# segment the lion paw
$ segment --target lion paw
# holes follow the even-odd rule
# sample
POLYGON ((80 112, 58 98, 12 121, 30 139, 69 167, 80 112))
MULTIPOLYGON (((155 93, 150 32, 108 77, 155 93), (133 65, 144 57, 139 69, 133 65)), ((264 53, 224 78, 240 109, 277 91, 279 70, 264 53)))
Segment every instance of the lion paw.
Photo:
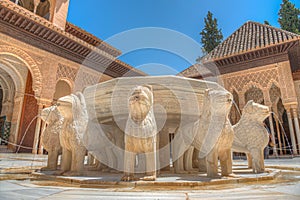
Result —
POLYGON ((236 175, 232 173, 230 174, 221 175, 225 177, 236 178, 241 177, 236 175))
POLYGON ((60 170, 57 171, 52 174, 56 176, 60 176, 64 174, 63 173, 66 171, 60 170))
POLYGON ((130 181, 134 181, 137 179, 132 175, 124 175, 121 179, 121 181, 129 182, 130 181))
POLYGON ((141 179, 141 180, 148 181, 155 181, 156 180, 156 176, 154 175, 150 176, 146 176, 142 178, 141 179))
POLYGON ((57 169, 53 167, 43 167, 39 170, 42 171, 54 171, 57 169))
POLYGON ((69 171, 62 174, 65 176, 79 176, 83 174, 81 172, 73 171, 69 171))

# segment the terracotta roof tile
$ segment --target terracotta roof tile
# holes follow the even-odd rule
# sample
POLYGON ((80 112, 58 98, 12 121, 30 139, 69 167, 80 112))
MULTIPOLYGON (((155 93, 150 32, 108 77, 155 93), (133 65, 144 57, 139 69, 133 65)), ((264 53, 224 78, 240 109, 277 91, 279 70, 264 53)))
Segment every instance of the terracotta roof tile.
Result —
MULTIPOLYGON (((207 65, 211 61, 215 61, 224 59, 228 57, 232 57, 241 54, 273 46, 282 44, 296 40, 300 40, 300 35, 267 25, 258 23, 256 22, 248 21, 237 30, 208 54, 202 58, 201 63, 207 65)), ((207 72, 203 72, 203 67, 201 68, 199 64, 195 64, 184 70, 177 75, 188 77, 198 77, 203 74, 207 74, 207 72)))
POLYGON ((260 48, 264 48, 269 46, 278 44, 282 43, 299 38, 300 38, 300 35, 276 28, 268 25, 262 24, 256 22, 248 21, 225 40, 201 60, 204 62, 211 60, 211 59, 216 60, 225 57, 231 56, 249 51, 256 50, 260 48))

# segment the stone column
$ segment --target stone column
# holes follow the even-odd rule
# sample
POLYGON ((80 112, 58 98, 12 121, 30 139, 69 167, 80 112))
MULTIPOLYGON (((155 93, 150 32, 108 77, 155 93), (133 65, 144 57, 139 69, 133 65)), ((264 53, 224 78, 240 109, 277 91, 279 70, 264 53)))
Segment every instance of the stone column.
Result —
MULTIPOLYGON (((35 130, 35 133, 33 147, 32 153, 35 154, 39 153, 38 152, 38 146, 40 134, 41 126, 41 118, 39 117, 38 116, 35 130)), ((43 104, 39 103, 38 104, 38 114, 40 117, 41 113, 41 112, 43 108, 43 104)))
MULTIPOLYGON (((273 124, 273 120, 272 113, 269 117, 269 121, 271 134, 271 139, 274 145, 273 148, 273 154, 274 156, 278 156, 277 151, 275 137, 275 133, 273 124)), ((270 109, 271 111, 271 108, 270 109)))
MULTIPOLYGON (((269 117, 269 122, 271 134, 271 138, 273 145, 274 143, 273 150, 273 155, 277 157, 278 156, 277 151, 276 145, 275 134, 273 122, 273 117, 271 113, 269 117)), ((272 104, 270 100, 270 98, 268 93, 269 92, 264 90, 263 93, 264 91, 264 99, 266 103, 264 104, 267 106, 268 106, 270 111, 272 111, 272 104)))
MULTIPOLYGON (((277 132, 278 141, 279 145, 279 149, 280 155, 283 155, 282 147, 283 148, 281 137, 281 131, 280 131, 278 119, 275 119, 276 126, 277 132)), ((283 139, 284 141, 284 138, 283 139)))
POLYGON ((40 2, 40 0, 34 0, 34 13, 36 13, 37 7, 40 2))
POLYGON ((293 154, 296 155, 297 155, 297 150, 295 136, 293 125, 292 117, 291 114, 289 106, 288 108, 286 108, 288 120, 289 125, 290 135, 292 143, 293 149, 293 154))
MULTIPOLYGON (((44 150, 42 145, 40 141, 39 143, 38 152, 38 154, 43 154, 43 150, 44 150)), ((42 121, 41 123, 42 123, 41 129, 41 133, 42 134, 46 127, 46 123, 42 121)), ((41 136, 40 134, 40 139, 41 137, 41 136)))
POLYGON ((300 137, 299 123, 297 109, 297 105, 296 105, 292 107, 292 111, 294 120, 294 123, 296 135, 297 140, 296 144, 296 148, 299 149, 300 137))

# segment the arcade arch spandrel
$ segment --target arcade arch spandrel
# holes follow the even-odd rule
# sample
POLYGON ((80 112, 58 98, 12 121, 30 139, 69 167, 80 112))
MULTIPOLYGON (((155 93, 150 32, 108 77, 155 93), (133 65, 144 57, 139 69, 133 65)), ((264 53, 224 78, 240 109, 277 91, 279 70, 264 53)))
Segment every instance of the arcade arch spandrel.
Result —
POLYGON ((24 51, 18 48, 12 46, 6 45, 0 45, 0 55, 10 55, 16 57, 25 63, 25 64, 29 70, 32 75, 33 81, 32 86, 36 97, 40 97, 41 93, 42 85, 42 76, 39 68, 37 64, 31 56, 30 56, 24 51))

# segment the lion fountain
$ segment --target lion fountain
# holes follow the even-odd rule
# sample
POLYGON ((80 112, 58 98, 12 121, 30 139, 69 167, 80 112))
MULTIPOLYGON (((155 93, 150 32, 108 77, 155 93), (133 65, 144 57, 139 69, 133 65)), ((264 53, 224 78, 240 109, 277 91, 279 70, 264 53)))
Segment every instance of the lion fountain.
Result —
POLYGON ((61 170, 56 174, 75 175, 79 175, 83 173, 84 164, 84 160, 86 153, 86 149, 83 144, 83 136, 86 130, 88 121, 88 116, 84 97, 81 92, 76 94, 72 94, 58 99, 58 104, 57 108, 63 118, 63 123, 61 132, 59 136, 61 147, 62 145, 62 151, 61 170))
POLYGON ((254 113, 256 112, 255 105, 248 103, 240 122, 233 127, 230 123, 228 117, 232 103, 232 95, 222 87, 215 83, 178 77, 167 77, 148 77, 120 78, 90 86, 84 89, 83 93, 73 94, 59 99, 57 108, 57 112, 61 115, 60 128, 56 130, 62 150, 62 158, 60 174, 75 175, 83 174, 84 158, 87 151, 97 160, 108 167, 110 171, 115 169, 124 173, 121 180, 126 181, 136 180, 134 173, 147 173, 143 180, 156 180, 156 171, 169 165, 171 155, 177 173, 192 170, 195 159, 195 152, 198 152, 200 169, 207 172, 208 177, 218 177, 218 159, 220 159, 221 169, 221 175, 226 176, 232 174, 232 159, 231 150, 234 139, 233 149, 252 154, 255 171, 261 171, 262 165, 253 158, 261 160, 260 153, 262 147, 248 149, 240 144, 247 143, 243 139, 247 138, 245 129, 258 132, 261 126, 261 122, 265 117, 264 113, 258 117, 254 113), (166 122, 162 130, 156 123, 166 115, 166 122), (175 138, 169 141, 169 130, 175 131, 175 138), (146 159, 139 162, 135 167, 137 155, 146 159), (154 110, 156 103, 165 109, 154 110), (158 156, 157 151, 158 146, 162 146, 158 156), (163 155, 166 162, 161 163, 163 155), (167 150, 164 155, 161 150, 167 150), (253 124, 253 128, 246 128, 253 124), (234 138, 234 132, 238 135, 234 138), (240 139, 238 144, 236 138, 240 139))
POLYGON ((179 148, 187 148, 187 150, 175 163, 175 171, 179 173, 183 172, 187 168, 192 168, 193 156, 193 147, 200 151, 199 156, 204 163, 200 163, 206 167, 207 177, 214 177, 218 176, 218 156, 220 160, 222 175, 224 176, 232 174, 232 161, 231 150, 233 139, 233 130, 228 118, 228 116, 232 103, 232 96, 229 92, 222 90, 207 90, 204 96, 203 110, 199 120, 192 124, 187 125, 178 131, 177 135, 183 139, 178 141, 182 141, 181 144, 174 144, 175 148, 174 155, 176 156, 177 152, 181 152, 179 148), (216 126, 216 124, 220 124, 223 126, 216 126))
POLYGON ((50 106, 52 107, 44 108, 41 113, 41 118, 47 125, 47 127, 43 131, 41 137, 41 142, 45 150, 46 149, 48 153, 47 167, 42 168, 41 170, 46 171, 51 170, 56 170, 57 168, 59 154, 61 154, 62 150, 61 144, 59 139, 63 124, 63 119, 62 115, 58 112, 57 106, 50 106))
POLYGON ((129 181, 134 180, 134 170, 135 158, 136 154, 140 153, 144 153, 146 157, 146 172, 148 176, 144 177, 143 180, 156 180, 156 160, 155 156, 157 127, 153 111, 153 95, 151 86, 145 85, 147 86, 138 86, 134 88, 132 93, 129 99, 129 118, 128 118, 125 130, 125 146, 124 169, 124 175, 122 179, 124 181, 129 181))
POLYGON ((248 154, 248 161, 250 168, 252 165, 253 172, 260 173, 264 172, 264 159, 263 152, 269 141, 269 134, 267 130, 264 126, 263 122, 269 115, 270 117, 270 112, 268 107, 257 103, 251 100, 246 105, 243 110, 243 112, 240 120, 237 124, 233 126, 234 132, 234 139, 232 147, 233 151, 238 152, 242 152, 248 154))

